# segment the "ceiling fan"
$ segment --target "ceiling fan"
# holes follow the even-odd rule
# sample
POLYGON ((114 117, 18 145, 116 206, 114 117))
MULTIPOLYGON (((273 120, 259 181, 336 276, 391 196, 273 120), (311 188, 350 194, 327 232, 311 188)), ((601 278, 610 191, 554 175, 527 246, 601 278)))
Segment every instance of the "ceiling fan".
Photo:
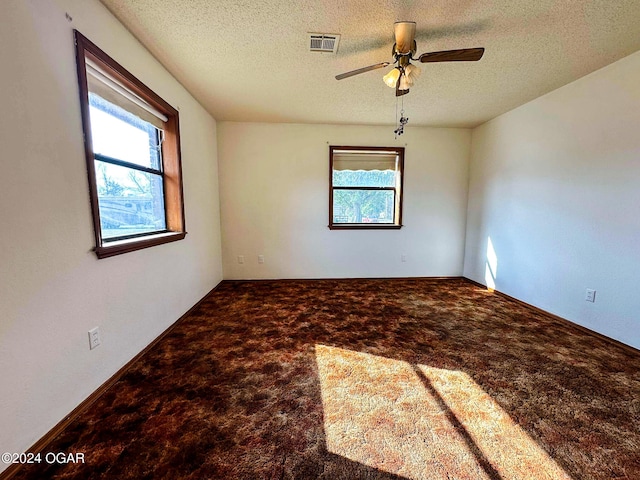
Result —
POLYGON ((415 39, 416 23, 403 21, 394 23, 394 31, 395 41, 392 52, 394 58, 393 62, 383 62, 340 74, 334 77, 339 80, 370 71, 386 67, 393 64, 398 64, 382 78, 389 87, 396 89, 396 96, 406 95, 415 80, 420 74, 420 68, 412 64, 411 60, 418 61, 422 63, 435 62, 466 61, 477 61, 481 59, 485 48, 471 48, 425 53, 415 57, 417 46, 415 39))

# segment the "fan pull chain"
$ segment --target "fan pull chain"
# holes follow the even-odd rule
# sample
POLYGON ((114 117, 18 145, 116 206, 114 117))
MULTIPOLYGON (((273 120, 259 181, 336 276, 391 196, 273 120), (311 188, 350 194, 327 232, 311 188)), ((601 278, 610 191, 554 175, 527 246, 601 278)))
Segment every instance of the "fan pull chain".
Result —
MULTIPOLYGON (((398 125, 398 97, 396 97, 396 101, 395 118, 395 122, 396 128, 398 125)), ((397 139, 398 135, 398 130, 397 127, 395 131, 394 129, 394 135, 395 133, 394 139, 397 139)))
POLYGON ((396 138, 404 133, 404 127, 408 122, 409 119, 406 117, 404 117, 404 97, 401 101, 401 108, 399 124, 398 125, 397 114, 398 103, 398 99, 396 96, 396 123, 397 127, 394 131, 396 138))

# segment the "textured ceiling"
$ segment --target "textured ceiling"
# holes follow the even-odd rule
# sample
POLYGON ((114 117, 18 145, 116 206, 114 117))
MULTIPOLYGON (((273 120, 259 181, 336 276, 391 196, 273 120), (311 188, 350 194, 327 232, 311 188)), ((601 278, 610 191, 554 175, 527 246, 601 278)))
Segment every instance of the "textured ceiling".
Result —
POLYGON ((396 116, 395 92, 383 84, 382 77, 388 69, 378 70, 338 81, 334 78, 336 74, 391 59, 394 21, 407 20, 417 22, 417 53, 484 46, 485 54, 481 61, 421 64, 422 74, 408 95, 402 98, 409 125, 473 127, 632 53, 640 49, 640 0, 417 0, 413 1, 327 0, 101 0, 105 5, 152 53, 185 86, 217 120, 345 124, 394 124, 396 116), (308 32, 341 34, 338 54, 308 52, 308 32))

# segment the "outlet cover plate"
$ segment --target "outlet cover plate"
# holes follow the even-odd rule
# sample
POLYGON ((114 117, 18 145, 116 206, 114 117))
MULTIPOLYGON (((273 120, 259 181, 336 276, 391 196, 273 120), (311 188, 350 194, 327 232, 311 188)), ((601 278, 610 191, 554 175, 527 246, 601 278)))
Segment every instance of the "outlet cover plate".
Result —
POLYGON ((99 327, 95 327, 88 332, 90 345, 90 350, 91 350, 97 347, 101 344, 101 341, 99 327))

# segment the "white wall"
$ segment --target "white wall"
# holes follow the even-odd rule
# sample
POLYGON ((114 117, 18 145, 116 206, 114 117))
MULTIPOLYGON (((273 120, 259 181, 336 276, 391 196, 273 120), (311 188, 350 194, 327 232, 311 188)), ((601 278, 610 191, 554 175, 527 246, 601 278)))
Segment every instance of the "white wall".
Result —
POLYGON ((218 133, 223 243, 224 277, 228 279, 445 276, 461 276, 463 264, 470 130, 407 127, 405 134, 394 141, 393 127, 241 123, 218 122, 218 133), (328 230, 329 145, 405 146, 405 162, 403 228, 399 230, 328 230), (265 264, 258 264, 257 255, 265 255, 265 264), (237 260, 239 254, 246 258, 242 266, 237 260), (405 254, 408 261, 401 263, 401 254, 405 254))
POLYGON ((122 366, 176 320, 222 279, 217 173, 216 122, 96 0, 3 0, 0 4, 0 66, 0 102, 4 107, 0 122, 1 167, 0 184, 0 373, 0 452, 20 452, 28 448, 122 366), (99 261, 91 250, 94 246, 75 66, 72 28, 77 28, 180 111, 182 157, 184 181, 187 239, 99 261), (101 327, 103 344, 90 352, 87 331, 94 326, 101 327), (67 21, 65 11, 74 19, 67 21))
POLYGON ((640 57, 638 52, 482 125, 473 131, 466 249, 464 275, 484 284, 494 281, 490 276, 485 279, 490 238, 496 260, 495 289, 640 349, 640 57), (587 287, 597 291, 595 303, 584 302, 587 287))

